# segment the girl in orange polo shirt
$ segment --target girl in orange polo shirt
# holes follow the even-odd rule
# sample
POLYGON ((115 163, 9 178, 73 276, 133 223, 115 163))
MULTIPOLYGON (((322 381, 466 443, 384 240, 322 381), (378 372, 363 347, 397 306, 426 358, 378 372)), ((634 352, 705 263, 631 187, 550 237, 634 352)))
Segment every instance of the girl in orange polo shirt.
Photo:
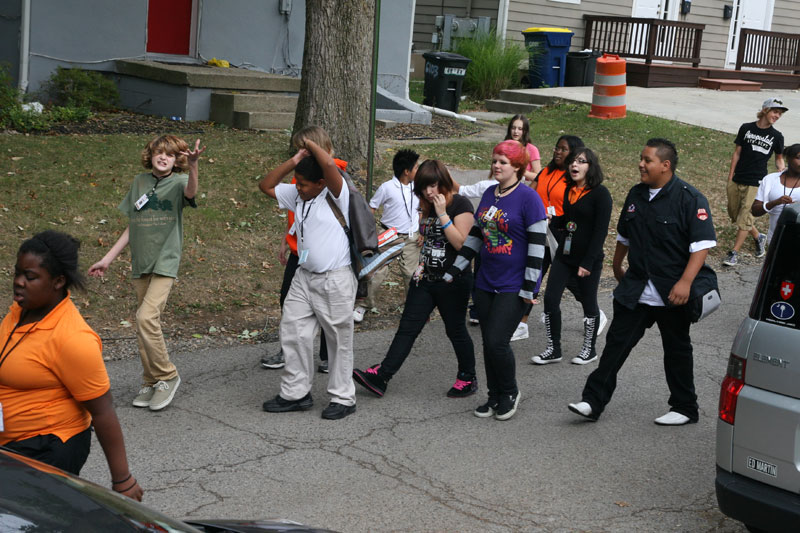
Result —
POLYGON ((53 231, 45 231, 24 242, 19 249, 13 277, 13 304, 0 326, 0 444, 16 452, 78 475, 89 454, 92 425, 106 456, 114 490, 140 501, 143 491, 129 470, 122 431, 113 407, 108 376, 104 365, 100 338, 86 323, 71 300, 69 290, 71 286, 82 288, 83 280, 78 270, 78 241, 68 235, 53 231))

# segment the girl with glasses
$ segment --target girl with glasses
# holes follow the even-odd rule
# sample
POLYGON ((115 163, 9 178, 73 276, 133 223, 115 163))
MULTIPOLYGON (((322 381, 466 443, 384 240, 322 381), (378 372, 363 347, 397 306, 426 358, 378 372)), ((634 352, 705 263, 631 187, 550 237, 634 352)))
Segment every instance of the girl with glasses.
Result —
POLYGON ((560 301, 568 280, 572 277, 576 278, 584 313, 584 341, 579 354, 570 361, 574 364, 584 365, 597 359, 595 344, 599 328, 600 312, 597 300, 597 294, 604 255, 603 246, 608 230, 612 205, 611 194, 602 184, 603 174, 597 157, 589 148, 578 148, 569 166, 569 172, 565 175, 566 185, 562 202, 563 216, 554 219, 551 228, 558 242, 558 248, 553 258, 544 299, 547 346, 544 352, 532 358, 534 364, 547 364, 561 361, 561 322, 560 301))

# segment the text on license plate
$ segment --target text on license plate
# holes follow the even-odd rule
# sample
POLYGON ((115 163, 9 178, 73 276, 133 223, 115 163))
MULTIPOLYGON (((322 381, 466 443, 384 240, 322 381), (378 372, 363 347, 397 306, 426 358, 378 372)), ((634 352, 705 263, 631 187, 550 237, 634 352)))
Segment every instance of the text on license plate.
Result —
POLYGON ((762 460, 747 456, 747 467, 758 472, 768 475, 772 477, 777 477, 777 466, 769 463, 762 460))

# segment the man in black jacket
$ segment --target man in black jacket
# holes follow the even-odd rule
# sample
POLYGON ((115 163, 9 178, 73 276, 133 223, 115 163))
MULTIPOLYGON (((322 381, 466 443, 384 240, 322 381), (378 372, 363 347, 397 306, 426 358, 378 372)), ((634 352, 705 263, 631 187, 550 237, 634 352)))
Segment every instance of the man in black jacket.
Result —
POLYGON ((606 338, 606 344, 597 369, 590 374, 583 390, 581 403, 569 404, 570 411, 596 421, 614 393, 617 374, 630 353, 649 327, 658 324, 662 340, 666 378, 670 390, 669 411, 654 422, 661 425, 681 425, 698 421, 698 408, 693 379, 692 343, 689 333, 690 325, 699 315, 701 296, 717 286, 715 272, 704 263, 709 249, 716 245, 715 232, 707 199, 697 190, 674 174, 678 159, 675 145, 665 139, 650 139, 640 155, 639 170, 642 180, 629 191, 617 227, 617 244, 613 261, 614 274, 619 283, 614 292, 614 316, 606 338), (623 269, 623 261, 627 255, 629 268, 623 269))

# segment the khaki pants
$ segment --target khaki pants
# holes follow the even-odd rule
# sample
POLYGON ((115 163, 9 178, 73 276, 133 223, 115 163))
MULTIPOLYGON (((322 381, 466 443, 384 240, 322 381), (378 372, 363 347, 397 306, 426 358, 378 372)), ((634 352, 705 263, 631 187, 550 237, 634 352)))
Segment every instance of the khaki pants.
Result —
POLYGON ((731 181, 729 181, 726 188, 727 198, 727 208, 730 219, 734 222, 739 230, 744 231, 748 231, 753 227, 755 219, 751 212, 751 208, 754 200, 757 193, 758 187, 741 184, 731 181))
MULTIPOLYGON (((413 238, 405 237, 399 237, 405 244, 400 255, 392 262, 399 265, 403 282, 404 289, 406 292, 414 272, 419 265, 421 248, 418 244, 418 238, 419 234, 415 233, 413 238)), ((363 301, 359 301, 358 304, 370 309, 377 306, 378 302, 378 293, 387 276, 390 263, 379 269, 368 282, 368 289, 367 296, 363 301)))
POLYGON ((314 372, 314 356, 313 343, 319 328, 323 330, 327 345, 329 361, 328 391, 334 402, 349 406, 355 405, 355 387, 352 379, 353 363, 353 311, 357 283, 350 265, 339 269, 322 273, 312 273, 301 267, 296 271, 283 306, 280 328, 280 340, 286 363, 281 379, 280 395, 286 400, 297 400, 303 398, 311 389, 314 372))
POLYGON ((143 383, 151 386, 160 381, 166 381, 178 375, 177 369, 169 359, 161 327, 160 319, 175 280, 175 278, 152 274, 148 274, 132 280, 137 296, 138 306, 136 314, 136 326, 137 338, 143 370, 143 383))

